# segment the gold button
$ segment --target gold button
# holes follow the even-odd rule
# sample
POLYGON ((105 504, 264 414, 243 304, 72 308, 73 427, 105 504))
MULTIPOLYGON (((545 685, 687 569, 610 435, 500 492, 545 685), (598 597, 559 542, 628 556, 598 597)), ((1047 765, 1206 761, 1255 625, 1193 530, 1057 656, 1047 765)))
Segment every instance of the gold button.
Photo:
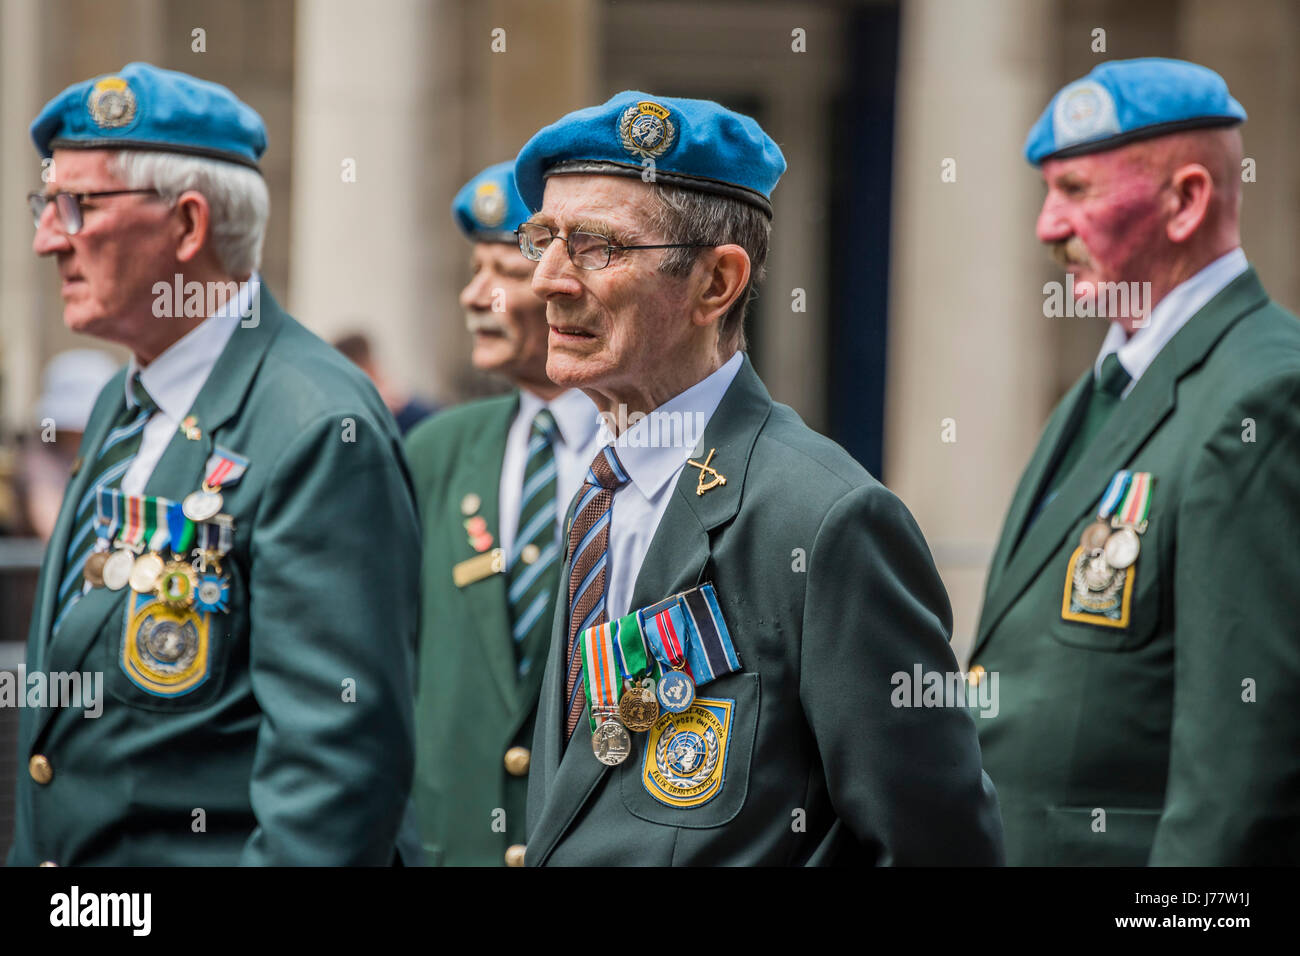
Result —
POLYGON ((505 862, 508 867, 520 867, 524 866, 526 846, 522 844, 517 844, 509 846, 505 854, 505 862))
POLYGON ((57 863, 53 861, 44 861, 37 865, 41 868, 52 868, 59 867, 57 863))
POLYGON ((969 670, 967 677, 968 682, 971 687, 977 687, 981 682, 986 672, 983 666, 977 664, 969 670))
POLYGON ((531 755, 529 749, 521 746, 510 747, 504 755, 504 762, 506 770, 513 776, 522 777, 528 773, 531 755))
POLYGON ((43 755, 35 755, 29 759, 29 771, 33 780, 39 784, 44 785, 49 784, 53 778, 53 769, 49 760, 43 755))

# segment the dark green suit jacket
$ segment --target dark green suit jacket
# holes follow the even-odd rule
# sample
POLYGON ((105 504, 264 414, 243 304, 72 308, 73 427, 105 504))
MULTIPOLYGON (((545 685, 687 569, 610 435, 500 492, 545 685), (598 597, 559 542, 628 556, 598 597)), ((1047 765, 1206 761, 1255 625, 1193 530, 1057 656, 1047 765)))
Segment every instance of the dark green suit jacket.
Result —
POLYGON ((927 547, 906 508, 835 444, 809 429, 790 408, 774 403, 746 358, 704 433, 702 447, 728 482, 698 497, 696 469, 684 468, 639 572, 631 601, 635 608, 712 580, 743 669, 699 688, 699 697, 731 702, 722 787, 711 800, 691 807, 665 805, 643 784, 647 734, 636 734, 630 758, 613 770, 594 759, 586 717, 566 748, 561 746, 565 610, 558 608, 540 701, 529 793, 528 865, 891 864, 996 864, 1003 859, 996 796, 982 765, 972 719, 963 707, 904 708, 891 705, 893 674, 923 670, 953 673, 958 669, 948 645, 951 608, 927 547))
POLYGON ((476 495, 481 503, 478 511, 495 540, 499 534, 499 486, 508 430, 519 403, 517 392, 445 410, 415 428, 407 438, 407 453, 414 477, 424 543, 421 596, 420 680, 416 706, 417 751, 415 797, 426 859, 431 865, 502 865, 508 845, 524 843, 527 776, 509 773, 502 758, 510 747, 531 747, 538 692, 545 664, 546 646, 522 648, 532 667, 519 677, 508 613, 507 576, 498 573, 458 588, 453 582, 452 567, 478 554, 468 541, 461 504, 467 495, 476 495))
POLYGON ((1000 675, 1000 707, 997 717, 977 720, 988 771, 999 786, 1009 861, 1016 864, 1230 864, 1300 862, 1300 708, 1293 690, 1300 678, 1300 323, 1270 301, 1251 269, 1204 307, 1165 346, 1013 550, 1071 424, 1086 402, 1092 374, 1086 374, 1056 409, 1015 494, 991 569, 972 662, 1000 675), (1129 624, 1119 629, 1063 619, 1062 606, 1069 561, 1113 473, 1125 468, 1155 475, 1149 523, 1135 567, 1129 624))
MULTIPOLYGON (((234 548, 222 565, 232 580, 229 613, 213 614, 206 680, 180 697, 154 697, 130 681, 119 662, 129 590, 94 589, 81 599, 52 639, 50 626, 74 509, 92 477, 89 465, 72 478, 42 569, 28 645, 28 671, 102 671, 105 693, 102 717, 86 720, 79 710, 24 710, 21 714, 14 864, 389 864, 409 793, 413 767, 412 712, 419 547, 414 504, 394 422, 372 386, 352 364, 280 310, 263 287, 259 321, 236 329, 193 405, 201 439, 175 434, 146 486, 146 493, 179 500, 199 486, 214 442, 251 460, 243 480, 226 490, 224 510, 234 518, 234 548), (53 779, 41 785, 28 773, 29 758, 39 753, 51 762, 53 779)), ((90 463, 123 400, 123 372, 102 390, 86 429, 81 454, 90 463)))

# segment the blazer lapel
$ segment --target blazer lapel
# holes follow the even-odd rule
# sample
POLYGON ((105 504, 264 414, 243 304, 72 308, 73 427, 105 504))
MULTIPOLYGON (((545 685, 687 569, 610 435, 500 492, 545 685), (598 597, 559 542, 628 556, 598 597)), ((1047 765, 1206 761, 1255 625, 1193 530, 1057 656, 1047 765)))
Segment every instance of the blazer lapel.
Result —
MULTIPOLYGON (((508 713, 514 713, 519 706, 520 692, 508 610, 506 575, 499 573, 457 589, 461 599, 470 605, 469 615, 477 628, 477 643, 502 697, 502 705, 508 713)), ((480 515, 499 536, 500 520, 499 488, 508 430, 518 405, 516 400, 501 420, 492 424, 489 440, 475 443, 462 462, 450 500, 442 505, 459 513, 460 503, 466 493, 472 492, 480 497, 480 515)), ((467 558, 474 556, 467 543, 465 531, 460 521, 448 524, 448 546, 452 554, 462 554, 467 558)))
POLYGON ((1201 363, 1223 335, 1237 321, 1266 302, 1267 297, 1252 268, 1232 282, 1183 327, 1163 349, 1115 413, 1115 425, 1104 430, 1080 458, 1059 493, 1027 531, 995 585, 989 591, 973 651, 977 651, 1012 604, 1021 595, 1049 559, 1054 556, 1080 517, 1094 509, 1112 474, 1125 466, 1176 405, 1176 387, 1179 379, 1201 363))
MULTIPOLYGON (((634 585, 631 608, 641 608, 703 582, 711 554, 710 533, 729 522, 739 510, 753 446, 772 408, 772 401, 747 356, 709 423, 692 459, 716 449, 712 462, 727 478, 727 484, 697 495, 698 469, 685 465, 674 487, 670 502, 654 535, 634 585)), ((610 768, 596 760, 591 751, 586 713, 566 748, 560 749, 563 720, 561 709, 563 659, 566 642, 564 608, 558 607, 540 708, 539 727, 559 729, 543 741, 542 770, 546 784, 546 802, 534 832, 529 835, 529 853, 539 866, 544 863, 570 824, 610 768)), ((645 743, 634 739, 634 752, 628 759, 637 760, 636 745, 645 743)), ((562 579, 567 580, 567 566, 562 579)))

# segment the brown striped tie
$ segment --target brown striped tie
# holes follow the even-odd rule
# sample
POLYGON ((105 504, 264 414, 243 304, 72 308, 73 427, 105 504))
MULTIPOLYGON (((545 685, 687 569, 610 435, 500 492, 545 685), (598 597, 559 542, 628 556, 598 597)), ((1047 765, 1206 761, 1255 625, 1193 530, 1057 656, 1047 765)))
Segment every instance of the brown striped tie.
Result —
POLYGON ((568 580, 568 623, 565 689, 566 720, 564 743, 568 742, 580 721, 585 703, 581 681, 582 661, 576 638, 584 629, 607 622, 606 591, 608 552, 613 496, 615 491, 629 480, 612 447, 606 446, 595 457, 576 501, 568 542, 571 565, 568 580))

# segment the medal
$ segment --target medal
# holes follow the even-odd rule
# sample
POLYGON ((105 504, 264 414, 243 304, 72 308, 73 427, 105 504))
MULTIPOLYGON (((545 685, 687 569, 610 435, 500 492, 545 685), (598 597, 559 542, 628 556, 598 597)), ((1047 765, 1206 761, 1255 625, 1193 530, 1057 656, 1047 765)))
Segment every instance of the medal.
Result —
POLYGON ((157 586, 164 567, 164 561, 157 553, 149 552, 135 558, 129 576, 128 582, 132 590, 142 594, 147 594, 153 592, 157 586))
POLYGON ((102 577, 104 586, 113 591, 121 590, 127 586, 135 559, 135 555, 130 549, 122 548, 115 551, 106 558, 102 571, 102 577))
POLYGON ((105 586, 114 591, 123 589, 129 585, 137 556, 144 548, 143 538, 145 527, 146 501, 140 496, 122 496, 123 527, 118 540, 118 550, 114 551, 106 561, 103 571, 105 586))
POLYGON ((103 569, 109 557, 109 553, 105 551, 96 551, 87 557, 83 572, 85 581, 93 588, 104 586, 103 569))
POLYGON ((205 474, 200 490, 188 494, 182 503, 185 516, 196 523, 209 521, 220 513, 224 503, 220 488, 236 483, 242 476, 248 465, 248 459, 218 446, 209 457, 205 465, 205 474))
POLYGON ((611 718, 599 724, 592 736, 592 749, 597 760, 609 766, 616 766, 626 760, 631 751, 631 739, 626 728, 616 720, 611 718))
POLYGON ((198 611, 210 613, 223 613, 228 610, 230 591, 229 579, 223 573, 221 559, 233 548, 233 525, 227 516, 218 516, 217 520, 200 524, 197 528, 197 545, 190 553, 193 559, 188 566, 193 576, 193 607, 198 611))
POLYGON ((96 513, 94 521, 97 538, 95 544, 93 553, 87 557, 83 572, 85 580, 93 588, 104 586, 103 569, 109 557, 112 541, 117 532, 120 519, 118 492, 113 488, 99 487, 96 494, 96 513))
POLYGON ((1080 545, 1084 550, 1089 552, 1103 548, 1111 532, 1110 524, 1103 520, 1097 520, 1086 527, 1080 539, 1080 545))
POLYGON ((209 488, 205 483, 202 489, 188 494, 183 501, 183 513, 187 518, 196 523, 205 522, 219 514, 224 503, 224 499, 219 491, 209 488))
POLYGON ((691 706, 695 697, 695 683, 684 670, 670 670, 664 672, 657 685, 656 690, 658 701, 662 709, 669 713, 681 713, 691 706))
POLYGON ((228 609, 229 589, 229 582, 224 578, 216 574, 204 573, 199 577, 194 593, 194 607, 200 611, 211 613, 223 613, 228 609))
POLYGON ((1104 556, 1107 563, 1113 568, 1122 570, 1134 564, 1140 551, 1140 539, 1134 528, 1124 527, 1111 534, 1104 544, 1104 556))
POLYGON ((194 603, 194 594, 198 584, 197 574, 187 562, 174 560, 166 563, 161 572, 156 589, 158 598, 170 608, 181 610, 191 607, 194 603))
POLYGON ((152 594, 157 588, 166 563, 160 553, 165 549, 170 539, 168 508, 171 502, 164 498, 143 498, 142 503, 145 518, 144 527, 144 538, 148 551, 135 559, 129 579, 132 590, 142 594, 152 594))
POLYGON ((640 686, 634 685, 632 681, 625 682, 623 693, 619 702, 619 715, 621 723, 629 730, 635 732, 644 732, 650 729, 659 715, 659 706, 655 691, 655 681, 648 677, 641 681, 640 686))

